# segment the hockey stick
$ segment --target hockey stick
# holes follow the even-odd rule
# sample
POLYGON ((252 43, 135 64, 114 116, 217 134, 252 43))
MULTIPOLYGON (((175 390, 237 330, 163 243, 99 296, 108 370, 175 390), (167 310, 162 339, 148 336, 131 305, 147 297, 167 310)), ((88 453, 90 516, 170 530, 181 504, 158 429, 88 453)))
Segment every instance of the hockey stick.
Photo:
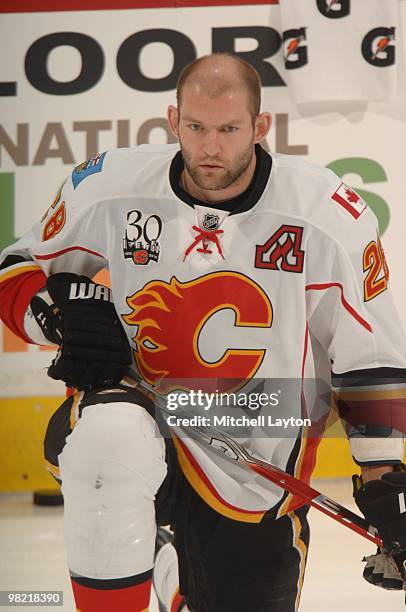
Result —
MULTIPOLYGON (((256 473, 291 494, 297 495, 310 505, 378 546, 383 547, 383 543, 375 528, 368 523, 364 518, 354 513, 334 500, 319 492, 305 483, 268 462, 257 458, 246 450, 243 446, 222 432, 213 427, 192 427, 185 429, 189 437, 195 439, 230 461, 237 462, 243 467, 256 473)), ((137 386, 152 399, 159 410, 166 415, 174 415, 166 407, 166 398, 156 392, 157 391, 142 381, 137 381, 137 386)), ((171 435, 178 438, 172 431, 171 435)))

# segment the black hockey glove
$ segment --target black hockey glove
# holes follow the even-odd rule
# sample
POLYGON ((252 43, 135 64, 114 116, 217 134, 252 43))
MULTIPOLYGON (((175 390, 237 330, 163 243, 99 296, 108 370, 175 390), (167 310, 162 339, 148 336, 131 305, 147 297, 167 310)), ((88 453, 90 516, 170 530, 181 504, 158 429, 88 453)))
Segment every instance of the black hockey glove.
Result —
POLYGON ((364 569, 363 576, 368 582, 387 589, 402 589, 406 587, 406 472, 403 465, 401 471, 385 473, 381 479, 369 481, 364 486, 359 476, 353 476, 354 496, 357 505, 371 525, 376 527, 384 545, 384 550, 378 550, 376 555, 372 555, 364 559, 367 563, 364 569))
POLYGON ((59 345, 59 350, 48 371, 50 378, 64 381, 68 385, 81 390, 103 386, 107 387, 118 383, 128 371, 131 363, 131 350, 123 328, 115 310, 110 289, 104 286, 93 283, 89 278, 69 273, 59 273, 48 278, 46 288, 53 304, 49 304, 39 293, 31 302, 31 309, 46 338, 59 345))
POLYGON ((44 288, 32 298, 30 304, 31 312, 36 322, 46 339, 53 344, 60 345, 62 344, 62 329, 61 318, 58 314, 58 310, 55 306, 46 288, 44 288))

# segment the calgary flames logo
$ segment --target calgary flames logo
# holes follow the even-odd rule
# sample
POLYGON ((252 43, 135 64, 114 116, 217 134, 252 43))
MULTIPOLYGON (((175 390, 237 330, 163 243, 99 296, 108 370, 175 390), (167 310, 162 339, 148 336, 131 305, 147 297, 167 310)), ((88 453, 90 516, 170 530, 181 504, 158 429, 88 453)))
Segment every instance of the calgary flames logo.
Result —
POLYGON ((207 321, 216 313, 227 308, 235 311, 235 327, 271 327, 273 314, 271 304, 266 294, 255 282, 242 274, 231 272, 219 272, 206 275, 189 282, 182 283, 173 276, 169 283, 161 281, 151 281, 142 289, 126 300, 132 312, 122 317, 127 324, 139 326, 133 339, 136 345, 135 359, 140 372, 144 379, 164 393, 174 387, 171 381, 188 379, 215 379, 220 382, 229 379, 247 379, 254 376, 264 357, 265 349, 246 349, 226 348, 221 358, 214 362, 210 362, 204 359, 199 349, 199 337, 207 321))

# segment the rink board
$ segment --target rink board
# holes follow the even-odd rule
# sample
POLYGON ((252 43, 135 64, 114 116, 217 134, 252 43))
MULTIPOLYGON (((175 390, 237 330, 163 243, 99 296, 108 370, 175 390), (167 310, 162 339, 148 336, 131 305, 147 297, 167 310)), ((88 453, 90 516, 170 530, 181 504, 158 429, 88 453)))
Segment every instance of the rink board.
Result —
MULTIPOLYGON (((0 464, 2 468, 0 474, 0 492, 23 491, 29 491, 39 488, 55 487, 55 481, 44 467, 43 452, 43 440, 47 424, 51 416, 63 400, 63 396, 31 396, 29 397, 10 397, 0 398, 0 464)), ((329 429, 329 437, 323 440, 320 446, 314 477, 331 478, 350 476, 357 469, 351 457, 347 440, 342 436, 340 425, 336 424, 337 437, 332 437, 334 430, 329 429)))

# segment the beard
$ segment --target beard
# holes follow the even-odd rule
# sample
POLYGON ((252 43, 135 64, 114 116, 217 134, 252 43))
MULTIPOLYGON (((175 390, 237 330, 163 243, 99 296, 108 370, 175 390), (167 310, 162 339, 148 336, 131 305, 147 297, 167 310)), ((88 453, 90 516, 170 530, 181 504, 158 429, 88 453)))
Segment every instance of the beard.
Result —
POLYGON ((199 188, 207 190, 220 190, 225 189, 238 182, 247 169, 254 154, 253 144, 249 144, 246 148, 233 158, 228 166, 224 166, 222 160, 215 158, 208 158, 196 160, 192 158, 192 155, 185 149, 180 141, 182 155, 185 167, 194 182, 199 188), (220 170, 212 171, 203 171, 199 164, 218 164, 224 167, 220 170))

